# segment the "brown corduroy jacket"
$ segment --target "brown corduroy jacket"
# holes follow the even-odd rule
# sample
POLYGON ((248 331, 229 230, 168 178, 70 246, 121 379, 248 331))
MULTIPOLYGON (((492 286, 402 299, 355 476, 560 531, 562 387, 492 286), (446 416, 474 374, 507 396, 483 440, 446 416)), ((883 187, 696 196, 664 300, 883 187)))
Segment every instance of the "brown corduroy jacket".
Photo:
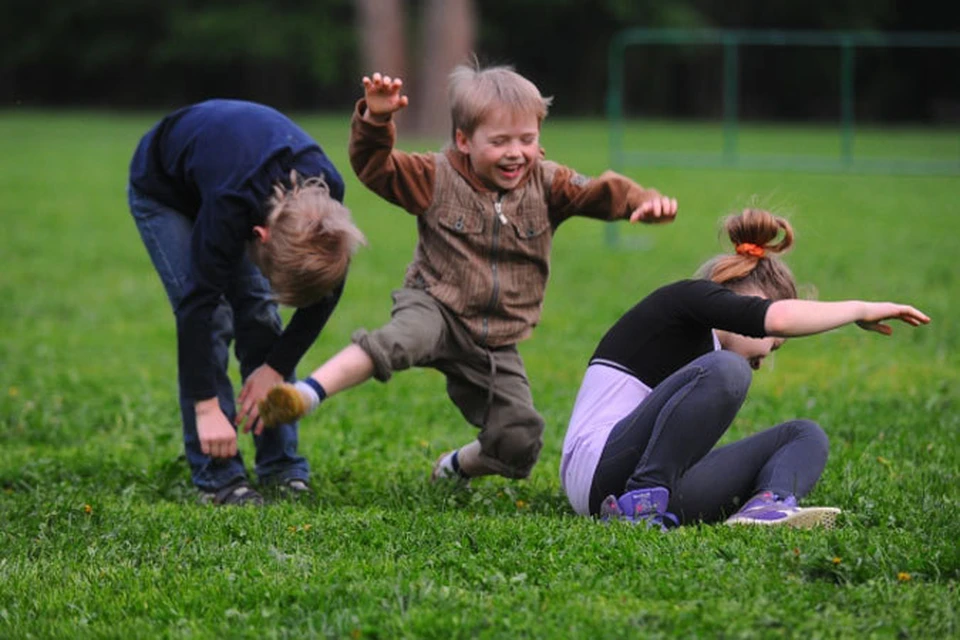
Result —
POLYGON ((643 202, 659 194, 609 170, 597 178, 586 178, 567 167, 541 159, 517 188, 501 193, 486 188, 472 170, 468 157, 452 147, 441 153, 406 153, 393 149, 396 135, 393 121, 378 125, 362 119, 366 104, 361 98, 352 118, 349 151, 351 164, 359 179, 376 194, 417 216, 418 240, 413 260, 408 266, 403 286, 425 290, 459 317, 479 345, 496 347, 514 344, 528 337, 539 320, 549 271, 549 259, 553 233, 562 222, 575 214, 605 220, 625 219, 643 202))

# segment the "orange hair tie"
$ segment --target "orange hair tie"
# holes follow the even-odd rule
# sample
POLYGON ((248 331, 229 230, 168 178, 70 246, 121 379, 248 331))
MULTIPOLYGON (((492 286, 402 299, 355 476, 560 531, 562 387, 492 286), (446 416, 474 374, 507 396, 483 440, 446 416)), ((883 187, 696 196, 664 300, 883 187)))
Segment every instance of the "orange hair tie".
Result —
POLYGON ((736 246, 736 253, 745 256, 751 256, 757 258, 762 258, 765 254, 765 249, 761 246, 751 243, 741 243, 736 246))

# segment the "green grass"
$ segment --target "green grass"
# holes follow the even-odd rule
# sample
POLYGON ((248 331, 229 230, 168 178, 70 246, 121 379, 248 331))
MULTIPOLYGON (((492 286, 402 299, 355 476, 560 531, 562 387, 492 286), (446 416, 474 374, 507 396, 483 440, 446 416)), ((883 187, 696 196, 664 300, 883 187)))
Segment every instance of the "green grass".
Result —
MULTIPOLYGON (((0 265, 0 637, 347 637, 352 638, 443 637, 960 637, 957 588, 960 571, 958 509, 960 341, 957 178, 865 176, 677 170, 630 170, 632 176, 680 199, 681 215, 670 227, 621 227, 618 247, 605 245, 602 224, 576 220, 559 229, 542 324, 522 348, 538 406, 548 422, 543 455, 528 482, 485 479, 466 491, 428 485, 426 478, 435 456, 473 435, 446 398, 439 373, 406 371, 386 385, 370 382, 332 400, 302 424, 301 449, 313 465, 316 500, 247 510, 213 509, 196 505, 180 451, 172 313, 125 206, 126 166, 133 147, 156 115, 0 112, 0 265), (899 325, 891 339, 850 328, 789 343, 760 375, 728 438, 736 438, 796 416, 815 418, 832 437, 831 459, 810 501, 844 508, 839 529, 829 532, 735 530, 713 526, 690 527, 665 535, 575 517, 561 494, 557 472, 563 433, 586 360, 599 337, 621 312, 658 285, 690 274, 702 260, 727 247, 716 235, 718 217, 752 201, 787 213, 798 231, 797 249, 788 259, 799 280, 816 286, 822 299, 852 297, 909 301, 933 316, 933 324, 916 330, 899 325)), ((389 290, 398 285, 416 239, 414 220, 367 193, 348 170, 345 118, 304 117, 302 121, 347 175, 348 203, 371 242, 358 256, 341 306, 301 367, 305 373, 345 345, 353 328, 379 326, 389 317, 389 290)), ((608 163, 603 122, 547 122, 543 141, 550 157, 595 175, 608 163)), ((646 131, 651 148, 681 147, 704 133, 695 127, 646 131)), ((762 128, 744 135, 793 149, 822 134, 780 128, 766 139, 762 128)), ((939 149, 943 135, 898 131, 908 148, 939 149)), ((408 141, 404 148, 433 148, 430 141, 408 141)), ((252 444, 244 437, 241 448, 251 461, 252 444)))

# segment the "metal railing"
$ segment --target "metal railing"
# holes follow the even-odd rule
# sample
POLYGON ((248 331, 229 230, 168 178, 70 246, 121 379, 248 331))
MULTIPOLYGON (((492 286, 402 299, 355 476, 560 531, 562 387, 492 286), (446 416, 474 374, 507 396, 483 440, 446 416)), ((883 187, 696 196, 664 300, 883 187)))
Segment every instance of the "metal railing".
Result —
MULTIPOLYGON (((612 168, 617 169, 627 166, 658 166, 763 169, 833 172, 960 175, 960 135, 956 160, 874 157, 856 157, 854 150, 855 126, 854 97, 855 51, 859 48, 923 48, 960 49, 960 33, 903 32, 899 33, 863 32, 741 30, 632 29, 618 33, 611 42, 608 52, 609 87, 607 98, 607 111, 610 124, 610 147, 612 168), (741 153, 739 146, 739 48, 746 46, 838 47, 840 52, 840 141, 838 155, 786 155, 741 153), (624 61, 627 48, 642 45, 715 45, 723 48, 723 99, 722 149, 714 153, 699 153, 668 151, 638 151, 624 148, 624 61)), ((956 82, 960 74, 943 81, 956 82)))

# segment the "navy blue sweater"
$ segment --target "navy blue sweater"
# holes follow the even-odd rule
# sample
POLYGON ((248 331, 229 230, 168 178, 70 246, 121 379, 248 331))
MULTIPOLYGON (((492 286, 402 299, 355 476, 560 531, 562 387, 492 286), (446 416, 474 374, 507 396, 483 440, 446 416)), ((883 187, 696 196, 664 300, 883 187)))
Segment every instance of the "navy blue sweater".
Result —
MULTIPOLYGON (((323 176, 334 198, 342 202, 345 187, 341 176, 316 142, 286 116, 271 108, 254 103, 230 100, 212 100, 180 109, 159 121, 141 140, 130 165, 130 183, 135 189, 195 220, 190 249, 190 270, 184 296, 176 308, 179 366, 181 390, 186 397, 197 400, 216 397, 214 374, 216 365, 212 344, 212 315, 234 272, 245 256, 248 244, 254 237, 253 227, 265 224, 266 205, 277 182, 288 186, 291 169, 303 177, 323 176)), ((315 305, 297 310, 265 361, 285 377, 292 373, 297 363, 319 334, 335 307, 338 296, 332 295, 315 305)))

